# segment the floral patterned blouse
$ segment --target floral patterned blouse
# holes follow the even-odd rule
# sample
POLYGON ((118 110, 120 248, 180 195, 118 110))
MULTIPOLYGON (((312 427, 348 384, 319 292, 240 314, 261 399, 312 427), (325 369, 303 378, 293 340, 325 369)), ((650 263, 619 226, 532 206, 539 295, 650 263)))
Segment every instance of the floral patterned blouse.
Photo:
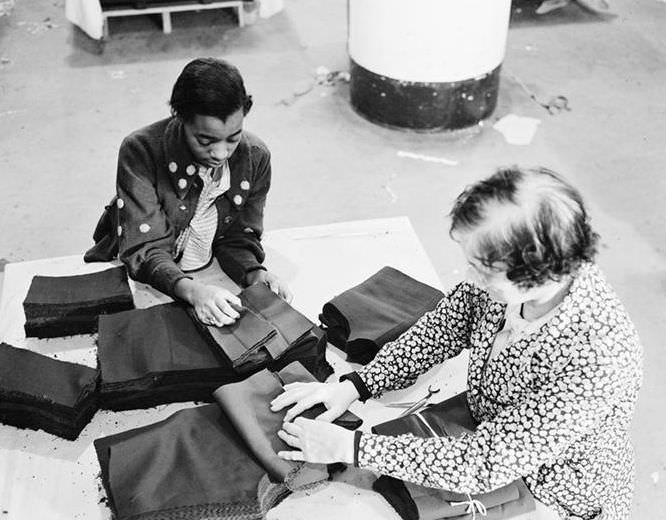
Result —
POLYGON ((418 438, 411 435, 392 437, 363 433, 358 444, 358 466, 422 485, 470 493, 486 492, 522 476, 537 499, 556 509, 564 520, 584 519, 623 520, 629 518, 633 488, 633 451, 629 436, 630 424, 642 378, 642 348, 634 327, 618 299, 595 264, 581 265, 568 293, 555 312, 540 328, 505 347, 491 362, 488 358, 507 306, 491 300, 486 292, 464 281, 451 290, 436 307, 394 342, 384 345, 373 361, 357 372, 370 394, 377 396, 384 391, 407 387, 429 368, 468 349, 470 356, 467 381, 470 410, 480 424, 475 433, 458 438, 418 438))

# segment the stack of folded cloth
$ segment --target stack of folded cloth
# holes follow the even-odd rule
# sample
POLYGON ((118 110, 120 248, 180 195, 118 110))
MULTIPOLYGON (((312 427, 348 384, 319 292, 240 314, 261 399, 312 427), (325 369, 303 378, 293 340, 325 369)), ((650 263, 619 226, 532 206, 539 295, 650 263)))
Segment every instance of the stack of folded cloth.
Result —
MULTIPOLYGON (((522 478, 516 480, 502 487, 483 494, 467 494, 417 485, 386 476, 381 476, 373 485, 373 489, 382 495, 404 520, 439 520, 443 519, 464 520, 479 518, 486 520, 509 519, 534 510, 535 502, 522 478)), ((446 401, 429 407, 422 411, 374 426, 371 430, 376 434, 393 436, 410 434, 423 438, 441 436, 457 437, 473 432, 477 425, 469 410, 466 393, 462 393, 446 401)))
POLYGON ((56 360, 28 350, 16 348, 5 343, 0 343, 0 422, 22 428, 39 429, 70 440, 76 439, 85 426, 89 423, 97 409, 97 395, 96 390, 99 374, 97 370, 77 364, 56 360))
POLYGON ((99 317, 98 360, 101 373, 100 392, 100 404, 102 408, 116 410, 143 408, 173 402, 198 401, 211 402, 213 390, 221 385, 238 381, 263 368, 278 370, 293 361, 299 361, 320 381, 332 374, 332 368, 325 359, 326 335, 261 283, 244 290, 240 296, 246 309, 234 325, 217 328, 202 325, 187 312, 192 310, 176 302, 99 317))
POLYGON ((108 314, 135 308, 126 272, 124 267, 116 267, 99 272, 83 275, 55 277, 47 276, 34 276, 23 304, 26 320, 24 327, 26 336, 44 338, 78 334, 93 333, 97 330, 97 319, 100 314, 108 314))
MULTIPOLYGON (((161 422, 96 440, 94 444, 101 469, 101 476, 111 509, 118 520, 140 518, 144 520, 171 518, 182 520, 209 518, 220 520, 253 520, 262 518, 262 508, 274 505, 292 490, 320 482, 329 477, 325 467, 284 461, 276 457, 276 451, 287 448, 276 435, 281 426, 285 412, 270 413, 269 401, 282 390, 282 381, 312 380, 312 375, 294 363, 276 375, 264 370, 241 383, 227 385, 215 393, 220 406, 206 405, 179 411, 161 422), (289 486, 277 491, 267 483, 271 481, 289 486)), ((360 425, 360 419, 350 414, 344 418, 344 424, 352 428, 360 425)))
POLYGON ((101 408, 115 410, 124 410, 136 408, 146 408, 166 403, 189 401, 210 401, 212 392, 223 383, 236 381, 239 377, 229 365, 224 365, 211 349, 191 320, 184 306, 177 303, 170 303, 100 317, 97 354, 101 378, 99 387, 101 408))
POLYGON ((319 317, 332 344, 346 352, 350 362, 365 364, 372 360, 380 348, 386 343, 395 339, 408 329, 426 312, 433 309, 444 295, 441 291, 422 283, 391 267, 385 267, 360 284, 344 292, 325 304, 319 317))
POLYGON ((255 284, 243 290, 239 295, 242 305, 241 316, 234 324, 221 327, 203 325, 196 318, 190 308, 190 313, 203 335, 211 346, 227 364, 231 365, 237 374, 247 375, 265 367, 278 370, 294 361, 300 361, 318 380, 324 380, 333 372, 332 368, 325 359, 326 335, 309 320, 274 293, 264 284, 255 284))

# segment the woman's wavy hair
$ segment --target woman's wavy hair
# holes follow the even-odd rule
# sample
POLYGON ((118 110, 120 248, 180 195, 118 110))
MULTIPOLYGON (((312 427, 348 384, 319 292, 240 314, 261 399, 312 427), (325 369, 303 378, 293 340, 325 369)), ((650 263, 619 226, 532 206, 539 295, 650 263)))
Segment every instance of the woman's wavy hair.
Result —
POLYGON ((246 116, 253 103, 251 96, 247 94, 240 71, 234 66, 224 60, 212 58, 198 58, 188 63, 184 68, 174 84, 169 102, 172 114, 187 122, 191 121, 196 115, 212 116, 225 121, 231 115, 241 109, 246 116))
POLYGON ((589 218, 579 191, 556 173, 543 167, 523 168, 513 166, 498 169, 495 174, 466 188, 457 198, 450 213, 451 220, 450 235, 471 232, 472 248, 475 259, 489 269, 506 271, 508 279, 520 287, 529 288, 541 285, 549 280, 557 280, 576 271, 582 262, 594 260, 599 236, 591 228, 589 218))

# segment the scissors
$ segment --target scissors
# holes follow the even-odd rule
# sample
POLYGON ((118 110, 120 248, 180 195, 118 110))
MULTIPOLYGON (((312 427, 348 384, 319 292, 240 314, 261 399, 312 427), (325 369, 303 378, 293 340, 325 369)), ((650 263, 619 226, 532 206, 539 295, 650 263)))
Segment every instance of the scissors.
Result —
POLYGON ((396 403, 387 404, 386 407, 403 408, 407 408, 399 415, 402 417, 416 412, 422 409, 428 404, 428 400, 436 393, 440 392, 440 389, 433 389, 431 384, 428 387, 428 393, 424 397, 419 400, 414 402, 396 403))

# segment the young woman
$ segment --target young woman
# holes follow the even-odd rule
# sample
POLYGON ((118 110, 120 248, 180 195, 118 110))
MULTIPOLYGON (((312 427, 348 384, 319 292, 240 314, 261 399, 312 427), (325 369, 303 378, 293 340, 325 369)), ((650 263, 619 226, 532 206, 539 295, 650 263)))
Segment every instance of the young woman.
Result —
POLYGON ((252 98, 246 92, 242 78, 237 68, 223 60, 205 58, 194 60, 186 65, 174 85, 170 101, 172 116, 136 131, 125 138, 120 148, 117 173, 117 195, 106 209, 94 233, 95 246, 86 253, 86 261, 107 261, 117 256, 126 266, 131 277, 152 286, 168 295, 190 303, 203 323, 217 325, 230 324, 238 317, 239 299, 226 289, 194 281, 187 273, 205 268, 216 258, 224 271, 240 286, 264 283, 287 300, 291 299, 289 288, 261 265, 265 256, 260 242, 263 230, 263 212, 271 181, 270 152, 261 140, 243 128, 244 119, 252 105, 252 98))
POLYGON ((509 168, 469 187, 457 198, 452 211, 451 237, 459 244, 468 262, 473 281, 462 282, 396 341, 386 344, 373 361, 358 371, 342 377, 339 383, 290 384, 271 404, 275 411, 295 403, 287 413, 286 422, 316 403, 324 403, 328 409, 316 422, 300 418, 284 424, 280 437, 297 450, 281 453, 285 459, 324 462, 342 461, 426 486, 476 494, 494 489, 521 477, 551 516, 569 520, 582 519, 625 520, 629 518, 633 484, 633 454, 628 430, 642 379, 642 349, 633 325, 617 297, 593 261, 597 236, 592 230, 579 192, 550 170, 509 168), (469 350, 468 403, 473 416, 480 424, 475 433, 461 438, 417 438, 409 435, 394 437, 347 431, 328 423, 355 401, 411 385, 419 374, 465 350, 469 350))

